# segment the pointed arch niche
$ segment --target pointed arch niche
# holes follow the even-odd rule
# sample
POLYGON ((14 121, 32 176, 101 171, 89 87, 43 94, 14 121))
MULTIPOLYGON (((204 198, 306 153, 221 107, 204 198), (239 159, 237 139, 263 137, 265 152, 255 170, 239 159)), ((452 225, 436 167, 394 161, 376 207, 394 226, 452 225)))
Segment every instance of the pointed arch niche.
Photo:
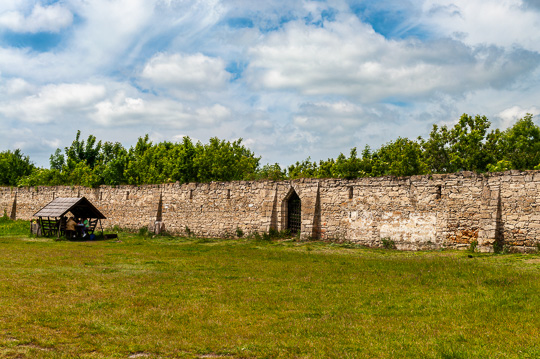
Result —
POLYGON ((283 229, 288 229, 292 235, 301 232, 302 215, 301 212, 301 199, 292 186, 282 203, 283 222, 283 229))

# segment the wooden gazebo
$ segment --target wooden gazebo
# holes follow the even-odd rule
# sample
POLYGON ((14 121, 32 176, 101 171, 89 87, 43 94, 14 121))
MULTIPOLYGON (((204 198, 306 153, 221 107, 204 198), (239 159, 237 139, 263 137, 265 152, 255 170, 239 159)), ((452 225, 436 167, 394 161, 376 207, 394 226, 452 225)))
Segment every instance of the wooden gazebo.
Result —
POLYGON ((49 236, 57 235, 58 237, 65 232, 66 216, 69 212, 76 218, 80 219, 87 218, 89 223, 88 233, 93 234, 98 223, 103 234, 103 229, 101 224, 101 220, 106 218, 91 202, 84 197, 78 198, 64 198, 60 197, 55 199, 41 209, 41 210, 34 214, 34 217, 39 217, 38 221, 40 226, 42 235, 49 236))

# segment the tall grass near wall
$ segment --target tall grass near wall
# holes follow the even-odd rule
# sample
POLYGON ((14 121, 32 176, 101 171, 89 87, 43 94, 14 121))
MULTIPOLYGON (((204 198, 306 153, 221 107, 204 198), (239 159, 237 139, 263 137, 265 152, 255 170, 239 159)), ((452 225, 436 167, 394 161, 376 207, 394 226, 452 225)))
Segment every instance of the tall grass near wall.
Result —
POLYGON ((0 219, 0 238, 3 237, 15 236, 28 235, 30 234, 30 221, 18 220, 13 221, 6 216, 2 216, 0 219))

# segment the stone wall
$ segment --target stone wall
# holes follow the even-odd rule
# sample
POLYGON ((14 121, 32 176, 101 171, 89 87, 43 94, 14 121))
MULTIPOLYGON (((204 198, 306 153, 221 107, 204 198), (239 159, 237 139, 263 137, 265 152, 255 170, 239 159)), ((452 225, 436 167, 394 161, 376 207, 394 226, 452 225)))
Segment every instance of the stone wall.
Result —
POLYGON ((103 222, 105 227, 117 226, 134 229, 153 226, 156 221, 163 222, 167 231, 178 234, 192 233, 198 236, 215 237, 235 236, 237 228, 246 234, 266 232, 271 228, 282 230, 288 227, 287 199, 296 191, 301 200, 301 237, 337 241, 346 241, 371 246, 381 246, 383 239, 393 240, 399 249, 434 249, 443 247, 466 248, 475 240, 480 250, 489 251, 495 242, 522 251, 535 249, 540 242, 540 215, 538 211, 540 188, 540 171, 510 172, 481 175, 468 172, 447 175, 416 176, 403 178, 387 177, 349 180, 337 179, 304 179, 292 181, 251 181, 153 185, 145 186, 105 186, 95 189, 80 187, 54 187, 0 188, 0 210, 13 218, 30 220, 37 211, 56 197, 87 197, 108 219, 103 222))

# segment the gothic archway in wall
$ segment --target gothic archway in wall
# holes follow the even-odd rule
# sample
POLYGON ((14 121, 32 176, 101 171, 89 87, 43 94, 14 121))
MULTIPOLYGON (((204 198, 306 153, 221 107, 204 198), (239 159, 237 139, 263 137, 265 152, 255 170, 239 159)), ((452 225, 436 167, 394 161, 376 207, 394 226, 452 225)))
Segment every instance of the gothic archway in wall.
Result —
POLYGON ((289 233, 295 234, 301 231, 301 201, 297 193, 293 190, 287 200, 287 224, 286 228, 291 232, 289 233))

